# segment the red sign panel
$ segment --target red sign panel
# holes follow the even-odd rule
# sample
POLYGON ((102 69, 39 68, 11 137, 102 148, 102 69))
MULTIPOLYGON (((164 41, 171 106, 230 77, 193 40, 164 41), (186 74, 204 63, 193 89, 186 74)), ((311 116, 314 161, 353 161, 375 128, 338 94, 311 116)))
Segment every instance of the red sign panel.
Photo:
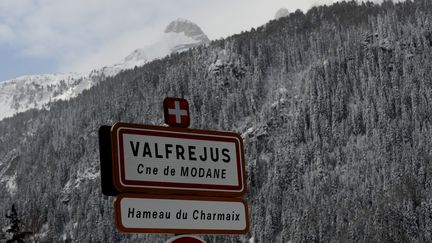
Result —
POLYGON ((118 123, 111 128, 114 185, 119 192, 127 192, 201 195, 216 196, 241 196, 246 190, 246 177, 244 157, 243 140, 239 134, 227 132, 198 130, 193 129, 153 126, 118 123))
POLYGON ((178 98, 174 98, 168 97, 167 99, 166 97, 163 103, 164 107, 164 113, 165 123, 171 126, 178 127, 188 127, 190 124, 190 122, 189 105, 186 99, 178 98))
POLYGON ((195 236, 189 235, 179 235, 181 236, 176 236, 168 240, 166 243, 206 243, 205 241, 195 236))

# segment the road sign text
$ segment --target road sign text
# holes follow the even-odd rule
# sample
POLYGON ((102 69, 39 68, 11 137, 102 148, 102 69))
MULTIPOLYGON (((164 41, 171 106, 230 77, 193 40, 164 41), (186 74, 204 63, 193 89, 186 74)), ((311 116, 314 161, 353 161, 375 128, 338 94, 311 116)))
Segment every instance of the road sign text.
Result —
POLYGON ((248 228, 248 214, 246 205, 241 199, 235 198, 214 198, 204 197, 170 196, 141 195, 126 194, 119 197, 116 201, 116 219, 120 229, 127 232, 154 232, 195 233, 204 233, 208 232, 217 233, 244 233, 248 228))
POLYGON ((245 177, 242 139, 238 134, 222 132, 207 131, 161 127, 138 125, 130 127, 126 124, 116 124, 112 130, 114 171, 115 184, 119 191, 126 192, 140 192, 152 189, 169 190, 177 189, 187 191, 179 194, 191 194, 190 191, 198 191, 197 195, 241 195, 245 190, 245 177))

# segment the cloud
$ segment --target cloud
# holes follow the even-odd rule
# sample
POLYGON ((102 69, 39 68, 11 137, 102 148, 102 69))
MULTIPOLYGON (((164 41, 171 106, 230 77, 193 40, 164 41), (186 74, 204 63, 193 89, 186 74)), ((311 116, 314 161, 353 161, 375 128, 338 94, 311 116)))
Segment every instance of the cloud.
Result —
POLYGON ((0 24, 0 43, 9 41, 13 39, 15 35, 11 28, 7 25, 3 24, 0 24))
POLYGON ((299 1, 283 0, 273 0, 269 1, 259 0, 221 0, 217 1, 207 0, 126 0, 122 1, 114 0, 20 0, 0 0, 0 9, 8 9, 0 12, 0 43, 3 43, 0 49, 9 48, 20 51, 13 54, 22 58, 42 58, 46 60, 52 60, 58 71, 66 72, 71 71, 89 71, 95 68, 113 64, 129 54, 133 50, 150 44, 156 40, 170 21, 180 17, 186 18, 198 24, 211 39, 215 39, 228 36, 264 24, 273 18, 276 11, 282 7, 287 7, 291 13, 299 8, 306 11, 316 0, 299 1))
POLYGON ((63 58, 66 64, 60 68, 60 71, 65 72, 72 70, 84 71, 88 71, 95 68, 111 65, 121 60, 137 48, 141 48, 157 40, 162 32, 161 28, 152 28, 144 30, 139 30, 127 32, 121 35, 111 38, 109 41, 103 42, 84 53, 79 53, 79 55, 74 55, 72 54, 63 58))

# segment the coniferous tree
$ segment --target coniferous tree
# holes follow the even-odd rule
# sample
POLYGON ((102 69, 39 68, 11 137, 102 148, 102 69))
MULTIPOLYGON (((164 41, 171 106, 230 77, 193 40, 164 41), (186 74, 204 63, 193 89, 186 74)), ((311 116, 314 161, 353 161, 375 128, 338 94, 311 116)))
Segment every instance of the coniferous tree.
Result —
POLYGON ((22 231, 21 226, 21 221, 18 217, 17 210, 16 212, 15 204, 12 204, 11 211, 11 212, 12 213, 4 215, 10 220, 10 225, 6 232, 11 235, 11 238, 7 240, 7 243, 13 243, 15 242, 20 243, 24 243, 24 239, 29 235, 32 233, 30 232, 26 232, 22 231))

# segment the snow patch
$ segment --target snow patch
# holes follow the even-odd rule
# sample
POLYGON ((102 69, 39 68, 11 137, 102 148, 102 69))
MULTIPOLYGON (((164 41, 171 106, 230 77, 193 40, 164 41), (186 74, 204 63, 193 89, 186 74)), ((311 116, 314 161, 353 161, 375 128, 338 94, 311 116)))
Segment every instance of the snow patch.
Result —
POLYGON ((75 97, 84 90, 92 86, 93 82, 86 73, 79 74, 77 73, 71 73, 67 74, 49 74, 25 76, 19 77, 15 79, 0 82, 0 119, 12 116, 17 113, 25 111, 32 108, 41 109, 46 104, 52 101, 65 100, 75 97))
POLYGON ((242 137, 245 138, 247 137, 255 131, 255 126, 253 126, 249 128, 243 133, 242 132, 242 137))
POLYGON ((281 104, 285 103, 287 100, 284 98, 280 98, 279 100, 274 102, 274 103, 271 104, 271 108, 275 108, 279 106, 281 104))
POLYGON ((100 173, 95 171, 97 170, 93 168, 87 168, 85 171, 81 172, 79 171, 75 179, 72 178, 68 180, 64 187, 64 192, 66 195, 70 193, 74 189, 76 189, 80 187, 82 183, 86 181, 93 180, 97 179, 100 175, 100 173))
POLYGON ((45 239, 47 236, 49 231, 49 227, 48 223, 46 223, 42 225, 41 232, 34 235, 34 238, 37 239, 45 239))
POLYGON ((271 108, 275 108, 279 107, 279 105, 283 104, 287 101, 286 97, 288 96, 288 89, 287 89, 283 87, 281 88, 279 88, 276 92, 276 98, 277 100, 270 105, 271 108))
POLYGON ((17 188, 16 177, 17 177, 16 173, 12 176, 5 176, 5 175, 0 179, 0 183, 4 183, 8 192, 13 196, 17 192, 17 188))
POLYGON ((78 173, 77 180, 81 180, 85 179, 89 180, 93 180, 100 176, 101 175, 97 172, 94 172, 92 168, 90 168, 86 169, 83 173, 78 173))
POLYGON ((8 178, 6 182, 6 187, 8 191, 11 195, 14 195, 17 191, 16 174, 16 172, 13 176, 8 178))
POLYGON ((264 162, 265 163, 270 163, 272 155, 268 153, 262 153, 261 155, 260 153, 259 160, 264 162))
POLYGON ((287 95, 288 93, 288 89, 287 89, 283 87, 278 89, 278 93, 281 95, 287 95))
POLYGON ((16 149, 13 149, 3 157, 0 161, 0 183, 5 185, 5 187, 10 194, 13 195, 17 192, 17 185, 16 181, 17 175, 15 168, 17 162, 18 152, 16 149))

